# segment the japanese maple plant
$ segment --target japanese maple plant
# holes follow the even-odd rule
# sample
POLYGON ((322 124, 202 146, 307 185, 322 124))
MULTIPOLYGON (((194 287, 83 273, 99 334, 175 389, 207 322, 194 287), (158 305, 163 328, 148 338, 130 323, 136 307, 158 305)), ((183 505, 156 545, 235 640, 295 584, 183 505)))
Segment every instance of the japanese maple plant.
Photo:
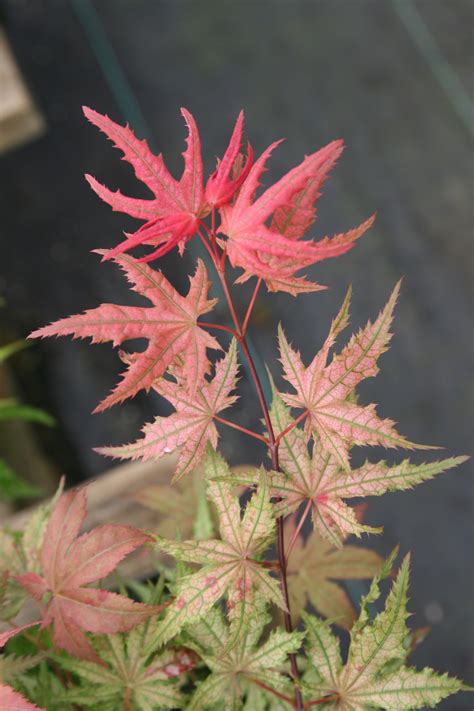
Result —
POLYGON ((424 633, 407 628, 408 555, 395 571, 397 550, 384 562, 375 552, 347 542, 348 537, 381 532, 364 523, 364 504, 355 506, 353 500, 411 488, 465 461, 463 456, 424 463, 368 461, 356 467, 351 463, 352 448, 376 445, 392 449, 430 449, 399 434, 393 421, 379 417, 374 404, 361 404, 355 391, 360 382, 377 374, 379 358, 389 347, 398 283, 379 314, 338 349, 335 343, 348 324, 351 294, 349 289, 318 353, 306 365, 280 325, 278 343, 283 387, 270 383, 271 399, 267 397, 246 336, 260 289, 300 296, 325 288, 299 273, 301 269, 349 251, 373 223, 373 216, 352 230, 316 241, 302 238, 314 223, 322 187, 344 148, 339 139, 310 155, 270 187, 258 188, 276 141, 255 160, 250 144, 243 146, 243 113, 238 117, 226 151, 211 176, 204 181, 199 133, 191 113, 181 110, 188 132, 182 176, 176 181, 159 157, 129 129, 86 107, 84 115, 112 141, 153 197, 139 200, 111 191, 88 174, 89 186, 111 207, 144 223, 109 251, 97 250, 103 261, 112 261, 122 270, 132 289, 149 301, 149 306, 102 305, 35 331, 32 338, 67 335, 120 345, 135 338, 147 339, 145 350, 118 352, 126 368, 118 385, 97 407, 98 412, 152 388, 175 409, 144 426, 143 435, 128 445, 102 447, 99 452, 120 459, 156 460, 175 452, 175 473, 170 488, 158 485, 135 496, 163 513, 167 528, 150 531, 109 523, 81 533, 86 514, 87 488, 62 492, 35 512, 21 534, 4 529, 0 539, 0 612, 11 627, 0 638, 6 651, 0 661, 1 709, 81 709, 143 711, 165 708, 252 710, 267 709, 423 709, 466 687, 455 678, 429 669, 417 670, 406 660, 424 633), (218 436, 227 426, 265 446, 268 456, 261 465, 231 468, 218 451, 218 436), (176 247, 182 256, 189 241, 200 241, 205 250, 193 269, 185 296, 177 291, 154 262, 176 247), (111 579, 99 588, 92 584, 110 575, 125 556, 143 545, 155 563, 156 574, 148 581, 111 579), (239 361, 254 385, 255 401, 244 404, 260 415, 261 431, 252 431, 221 414, 238 400, 239 361), (373 578, 356 611, 340 580, 373 578), (230 320, 218 324, 209 316, 218 300, 209 296, 211 277, 220 287, 230 320), (246 310, 239 314, 232 286, 251 280, 256 282, 246 310), (374 611, 383 579, 392 578, 385 605, 374 611), (22 625, 15 618, 29 599, 36 612, 22 625), (171 513, 177 500, 183 505, 181 519, 171 513))

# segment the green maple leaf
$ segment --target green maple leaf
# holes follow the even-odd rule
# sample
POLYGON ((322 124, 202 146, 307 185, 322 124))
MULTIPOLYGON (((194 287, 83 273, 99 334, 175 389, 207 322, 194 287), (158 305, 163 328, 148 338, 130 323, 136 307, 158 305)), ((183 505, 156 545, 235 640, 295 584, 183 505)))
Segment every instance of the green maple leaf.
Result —
POLYGON ((407 616, 407 591, 409 579, 409 555, 404 560, 386 602, 385 609, 371 621, 368 607, 380 597, 379 580, 389 574, 391 563, 385 565, 380 577, 374 579, 369 592, 362 600, 360 616, 353 626, 350 635, 351 639, 347 662, 343 664, 338 640, 333 634, 328 622, 304 613, 308 642, 308 656, 312 667, 306 675, 307 690, 312 700, 328 698, 322 708, 343 711, 365 711, 380 709, 395 711, 432 707, 446 697, 464 688, 460 681, 445 674, 439 674, 428 668, 418 671, 405 665, 410 646, 407 642, 410 638, 406 622, 407 616))
POLYGON ((159 548, 180 560, 203 565, 200 571, 185 576, 178 582, 176 598, 169 608, 159 630, 149 643, 152 649, 157 644, 164 643, 178 632, 184 625, 197 620, 205 615, 219 599, 226 595, 229 615, 235 636, 245 624, 245 619, 255 608, 256 590, 262 599, 271 601, 285 609, 279 584, 261 564, 260 557, 274 539, 275 521, 267 484, 264 477, 247 505, 242 519, 238 497, 233 495, 233 487, 222 479, 230 477, 230 470, 222 457, 209 448, 205 463, 205 471, 208 478, 208 497, 217 509, 221 539, 174 541, 157 538, 159 548))
POLYGON ((193 653, 184 649, 168 650, 150 659, 148 655, 144 653, 143 642, 149 631, 149 622, 135 628, 127 635, 111 635, 97 638, 95 645, 98 655, 104 664, 60 656, 57 661, 64 668, 76 674, 80 680, 80 685, 69 689, 63 696, 63 700, 104 711, 126 708, 130 711, 154 711, 159 708, 183 708, 184 698, 179 689, 179 677, 194 666, 195 658, 193 653))
POLYGON ((260 693, 259 683, 280 693, 291 695, 293 691, 291 682, 281 669, 289 653, 294 653, 300 648, 304 634, 296 632, 290 633, 280 630, 272 631, 265 642, 259 642, 265 627, 271 619, 261 601, 255 606, 253 614, 247 618, 245 629, 241 631, 236 642, 229 649, 229 642, 232 631, 225 623, 222 613, 216 606, 200 621, 189 630, 191 640, 189 644, 198 652, 212 673, 199 685, 188 707, 188 711, 195 711, 210 707, 227 711, 236 711, 242 708, 245 697, 248 710, 256 706, 249 706, 250 698, 255 699, 255 692, 260 693))
POLYGON ((16 677, 37 666, 47 655, 44 651, 34 655, 25 655, 20 656, 13 654, 2 654, 0 657, 0 684, 8 682, 9 683, 16 677))

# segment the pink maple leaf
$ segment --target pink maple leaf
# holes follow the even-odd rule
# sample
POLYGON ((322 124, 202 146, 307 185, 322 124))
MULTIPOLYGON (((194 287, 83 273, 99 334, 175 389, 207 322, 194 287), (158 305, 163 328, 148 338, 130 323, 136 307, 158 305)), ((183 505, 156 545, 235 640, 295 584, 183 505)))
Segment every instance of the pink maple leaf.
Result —
POLYGON ((306 158, 256 199, 255 194, 267 160, 279 142, 272 143, 253 165, 233 204, 221 207, 222 222, 219 231, 228 238, 221 241, 233 266, 242 267, 245 271, 238 281, 242 282, 255 275, 265 280, 268 288, 273 291, 282 290, 294 295, 303 291, 317 290, 321 287, 294 276, 295 272, 320 260, 341 255, 352 247, 354 243, 373 223, 373 216, 353 230, 317 242, 299 240, 315 219, 314 203, 319 196, 321 186, 343 149, 343 142, 339 140, 331 143, 306 158), (265 223, 274 215, 270 227, 265 223))
POLYGON ((27 699, 10 687, 0 683, 0 699, 2 711, 45 711, 27 700, 27 699))
MULTIPOLYGON (((130 526, 109 524, 97 527, 91 531, 78 536, 86 515, 86 495, 84 490, 72 490, 62 495, 54 508, 46 528, 41 554, 42 576, 32 572, 14 577, 40 605, 42 612, 41 627, 52 625, 52 634, 55 644, 76 656, 97 661, 97 656, 83 631, 110 634, 128 630, 160 611, 163 606, 150 606, 135 602, 121 595, 104 590, 85 586, 107 576, 127 554, 151 540, 147 534, 130 526)), ((36 623, 31 623, 11 631, 0 639, 2 646, 11 637, 36 623)))
POLYGON ((136 177, 146 185, 154 195, 154 199, 138 199, 125 196, 119 191, 114 192, 105 187, 90 175, 86 174, 86 179, 97 195, 114 209, 146 222, 143 226, 104 256, 106 260, 144 243, 149 243, 159 247, 141 260, 148 261, 162 256, 178 245, 182 253, 186 242, 195 234, 203 217, 209 214, 211 209, 230 200, 245 178, 252 162, 252 152, 249 146, 247 161, 239 175, 229 178, 236 163, 242 139, 243 113, 239 115, 229 146, 204 189, 200 138, 196 123, 190 112, 182 107, 181 111, 188 129, 187 146, 184 152, 184 170, 179 181, 173 178, 165 166, 162 155, 155 156, 150 150, 145 140, 139 140, 128 126, 120 126, 107 117, 83 106, 85 116, 104 133, 124 153, 124 159, 133 166, 136 177))
POLYGON ((228 146, 222 160, 218 160, 216 171, 209 178, 206 185, 205 195, 208 205, 212 208, 217 208, 229 202, 240 187, 248 174, 253 161, 253 152, 249 143, 246 162, 242 166, 238 167, 238 161, 239 153, 242 141, 243 125, 243 112, 241 111, 236 122, 235 127, 228 146), (235 171, 237 175, 231 175, 235 171))
POLYGON ((365 328, 353 336, 344 349, 327 364, 328 353, 338 334, 347 324, 350 294, 346 298, 340 311, 333 323, 325 343, 308 367, 304 366, 299 353, 290 346, 281 327, 279 329, 279 342, 280 356, 285 378, 296 392, 281 394, 282 399, 289 407, 307 410, 305 428, 308 435, 312 435, 323 450, 332 454, 336 462, 346 471, 350 471, 349 450, 352 445, 381 445, 388 448, 427 449, 431 447, 413 443, 398 434, 392 420, 379 418, 373 404, 362 406, 351 400, 355 388, 361 381, 378 373, 377 359, 386 351, 391 338, 390 328, 399 288, 397 284, 387 304, 373 324, 369 321, 365 328))
POLYGON ((178 244, 182 244, 195 233, 200 218, 208 212, 205 205, 202 178, 202 163, 200 139, 195 120, 186 109, 180 109, 188 128, 187 147, 183 154, 184 160, 184 171, 179 181, 174 179, 165 166, 162 155, 155 156, 149 149, 146 141, 137 139, 129 127, 120 126, 107 117, 87 107, 83 107, 85 116, 104 133, 123 153, 125 158, 133 167, 137 178, 149 188, 155 197, 150 200, 139 200, 124 196, 120 191, 112 192, 90 175, 85 176, 94 191, 115 210, 147 221, 135 234, 127 236, 126 240, 108 253, 105 258, 110 258, 144 242, 149 242, 162 245, 155 254, 148 256, 147 260, 164 254, 178 244))
POLYGON ((154 388, 172 404, 176 412, 167 417, 158 417, 143 428, 144 437, 132 443, 117 447, 103 447, 95 450, 102 454, 122 459, 140 459, 144 460, 157 459, 179 448, 179 454, 174 480, 178 479, 196 468, 205 455, 208 442, 215 450, 217 446, 218 434, 214 419, 217 414, 232 405, 237 399, 236 395, 231 394, 236 385, 238 367, 237 358, 236 341, 233 340, 225 357, 217 362, 214 376, 209 383, 207 379, 192 399, 180 383, 179 374, 176 382, 164 379, 156 381, 154 388))
POLYGON ((33 332, 29 338, 70 335, 76 338, 91 338, 94 343, 112 341, 114 347, 134 338, 148 338, 148 347, 131 359, 121 381, 108 397, 95 410, 101 411, 134 395, 142 389, 149 390, 156 379, 162 375, 178 355, 184 358, 184 374, 188 389, 191 394, 199 387, 210 367, 206 354, 206 348, 220 350, 220 344, 198 324, 197 317, 211 310, 217 299, 207 300, 209 282, 206 269, 202 261, 198 260, 196 272, 190 279, 190 289, 185 297, 179 294, 160 271, 154 270, 129 255, 118 255, 113 259, 124 271, 133 289, 151 301, 152 307, 121 306, 114 304, 105 304, 81 314, 63 319, 33 332))

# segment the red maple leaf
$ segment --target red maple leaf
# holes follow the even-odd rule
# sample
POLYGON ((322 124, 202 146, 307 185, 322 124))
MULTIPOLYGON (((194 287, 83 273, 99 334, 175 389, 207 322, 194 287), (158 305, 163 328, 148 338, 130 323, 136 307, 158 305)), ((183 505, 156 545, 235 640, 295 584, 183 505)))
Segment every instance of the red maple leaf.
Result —
MULTIPOLYGON (((160 611, 163 606, 150 606, 136 602, 126 597, 100 589, 85 586, 107 576, 127 554, 151 540, 147 534, 129 526, 109 524, 97 527, 91 531, 78 536, 86 515, 86 495, 84 490, 72 490, 62 495, 55 507, 47 524, 41 554, 42 576, 31 572, 14 577, 42 607, 42 627, 53 625, 53 639, 56 645, 79 657, 90 659, 98 659, 84 632, 111 634, 128 630, 160 611)), ((1 638, 0 644, 5 644, 9 637, 24 630, 24 625, 1 638)))
POLYGON ((129 255, 119 255, 113 259, 124 271, 133 289, 151 301, 152 307, 132 307, 113 304, 105 304, 81 314, 62 319, 31 334, 30 338, 69 335, 79 338, 91 337, 94 343, 112 341, 115 346, 134 338, 148 338, 148 346, 145 351, 134 354, 121 381, 108 397, 95 410, 101 411, 134 395, 142 389, 149 390, 155 380, 162 375, 178 355, 183 358, 185 379, 190 393, 196 392, 210 368, 206 353, 207 348, 220 350, 220 345, 213 337, 198 325, 198 317, 212 309, 217 300, 207 300, 209 284, 206 268, 199 259, 195 274, 190 279, 190 289, 185 298, 179 294, 160 271, 154 270, 129 255))
POLYGON ((253 151, 248 143, 247 158, 244 165, 238 166, 239 153, 242 141, 243 125, 243 112, 241 111, 236 122, 235 127, 228 146, 222 160, 218 160, 216 171, 209 178, 206 185, 205 196, 209 207, 213 208, 217 208, 229 202, 242 184, 248 174, 253 162, 253 151), (235 171, 236 175, 232 175, 235 171))
POLYGON ((242 138, 243 112, 239 115, 230 143, 214 174, 210 177, 204 192, 201 147, 199 133, 194 118, 185 108, 180 109, 188 129, 187 147, 183 154, 184 160, 184 170, 179 181, 174 179, 165 166, 162 155, 155 156, 150 150, 145 140, 138 140, 128 126, 120 126, 107 117, 83 106, 85 116, 104 133, 123 153, 125 158, 134 168, 136 177, 146 185, 154 195, 153 199, 136 199, 125 196, 119 191, 113 192, 86 173, 86 178, 93 190, 115 210, 146 221, 139 230, 105 255, 106 260, 146 242, 159 247, 141 260, 148 261, 160 257, 178 245, 182 251, 186 242, 196 233, 202 218, 209 214, 211 209, 229 200, 244 180, 252 162, 252 153, 249 146, 247 162, 237 177, 229 178, 239 153, 242 138))
POLYGON ((265 279, 268 288, 273 291, 282 290, 293 294, 322 288, 293 275, 298 270, 323 259, 340 255, 349 250, 355 242, 373 223, 374 215, 354 230, 318 241, 300 241, 301 237, 315 219, 314 203, 319 196, 321 186, 343 149, 343 142, 339 140, 331 143, 306 158, 256 199, 255 194, 266 163, 270 155, 279 142, 272 143, 253 165, 233 204, 223 206, 220 210, 222 221, 219 231, 228 238, 221 241, 233 266, 242 267, 245 271, 238 281, 242 282, 254 275, 265 279), (274 215, 270 227, 265 223, 274 215))

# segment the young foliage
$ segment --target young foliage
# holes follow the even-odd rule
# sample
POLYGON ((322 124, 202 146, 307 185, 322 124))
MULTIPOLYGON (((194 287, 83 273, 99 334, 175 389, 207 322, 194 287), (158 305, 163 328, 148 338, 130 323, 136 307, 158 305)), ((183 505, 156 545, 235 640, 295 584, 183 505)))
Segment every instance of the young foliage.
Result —
POLYGON ((144 437, 130 444, 117 447, 104 447, 96 450, 103 454, 122 459, 157 459, 179 448, 178 462, 173 481, 177 480, 197 467, 203 459, 208 444, 216 450, 219 436, 213 418, 223 410, 229 407, 237 400, 237 396, 231 394, 236 387, 238 367, 236 343, 233 339, 225 356, 216 364, 214 377, 209 381, 207 379, 192 398, 178 375, 175 381, 161 379, 155 383, 155 389, 171 403, 176 412, 167 417, 158 417, 143 428, 144 437))
POLYGON ((139 200, 122 195, 119 191, 113 193, 89 175, 85 176, 94 191, 114 209, 147 222, 133 235, 126 235, 128 238, 106 256, 110 258, 144 242, 162 246, 148 258, 161 256, 178 244, 182 245, 196 233, 200 217, 208 213, 204 198, 202 179, 202 163, 200 139, 194 117, 185 109, 180 110, 188 129, 187 146, 184 154, 184 169, 180 180, 176 181, 167 170, 161 155, 155 157, 150 151, 146 142, 138 140, 129 128, 120 126, 108 118, 84 106, 85 116, 104 133, 123 153, 125 159, 133 166, 136 177, 146 185, 154 195, 153 200, 139 200))
POLYGON ((189 629, 190 644, 196 650, 210 670, 209 676, 199 684, 187 708, 191 711, 217 707, 221 701, 223 711, 236 711, 242 708, 244 697, 248 696, 252 687, 261 685, 281 694, 291 694, 291 685, 287 676, 281 672, 288 654, 297 652, 301 645, 304 635, 297 632, 288 633, 281 630, 272 631, 266 640, 259 642, 265 627, 271 621, 271 617, 260 602, 248 618, 236 644, 229 649, 230 632, 219 609, 215 607, 201 620, 189 629))
POLYGON ((158 708, 183 708, 184 698, 179 689, 180 684, 188 671, 195 666, 195 655, 187 649, 170 649, 149 659, 142 649, 147 632, 147 623, 134 628, 127 637, 123 635, 114 635, 98 638, 94 644, 100 663, 64 657, 58 658, 58 662, 66 669, 79 677, 80 685, 69 688, 62 698, 66 701, 96 708, 99 700, 102 708, 118 709, 127 708, 131 711, 153 711, 158 708))
POLYGON ((245 281, 252 276, 257 276, 265 280, 270 291, 286 291, 294 295, 303 291, 314 290, 314 286, 303 279, 294 277, 295 272, 318 261, 342 254, 351 248, 355 242, 373 223, 373 217, 354 230, 315 242, 299 240, 315 218, 313 204, 319 195, 319 188, 342 151, 342 141, 335 141, 306 158, 256 199, 255 194, 267 160, 279 142, 272 143, 253 165, 246 180, 234 202, 221 208, 222 223, 219 231, 227 237, 225 247, 232 265, 244 268, 244 272, 239 281, 245 281), (270 228, 265 224, 273 214, 273 220, 270 228))
MULTIPOLYGON (((409 556, 403 562, 386 602, 385 609, 371 621, 368 607, 380 597, 379 578, 375 578, 368 594, 362 599, 360 616, 352 628, 350 646, 346 665, 342 660, 338 642, 331 631, 329 623, 304 614, 307 631, 309 658, 311 667, 308 677, 308 692, 314 698, 327 698, 323 708, 348 709, 363 711, 378 708, 396 711, 432 707, 448 696, 460 690, 463 685, 456 679, 444 674, 438 674, 428 668, 418 671, 406 666, 408 629, 406 625, 407 613, 407 592, 409 577, 409 556)), ((390 566, 385 566, 381 578, 389 573, 390 566)))
MULTIPOLYGON (((114 593, 85 586, 107 576, 127 554, 151 540, 147 534, 129 526, 108 524, 78 536, 86 515, 86 495, 84 490, 72 491, 62 495, 56 504, 47 524, 40 556, 42 575, 32 571, 14 577, 40 605, 42 612, 41 627, 52 625, 52 635, 54 643, 74 655, 88 659, 96 659, 96 655, 84 632, 111 633, 128 630, 151 615, 156 614, 162 608, 144 605, 114 593)), ((0 645, 5 643, 15 632, 20 632, 24 628, 19 628, 6 635, 0 635, 0 645)))
POLYGON ((43 338, 48 336, 71 335, 77 338, 91 338, 94 343, 110 341, 117 346, 131 339, 146 338, 149 342, 145 351, 135 353, 129 360, 129 364, 121 382, 105 400, 95 409, 97 413, 134 395, 142 389, 149 390, 157 379, 161 377, 178 356, 183 360, 183 383, 191 396, 204 379, 204 375, 209 372, 209 362, 206 355, 207 348, 220 350, 220 344, 197 324, 199 316, 211 310, 217 301, 207 299, 209 284, 206 268, 199 259, 194 276, 190 278, 190 288, 186 297, 181 296, 160 271, 156 271, 125 254, 113 260, 123 269, 133 290, 144 296, 152 303, 152 307, 131 307, 105 304, 79 315, 63 319, 31 333, 29 338, 43 338))
MULTIPOLYGON (((318 437, 314 436, 313 454, 308 451, 307 436, 299 427, 294 426, 280 439, 279 458, 281 472, 272 471, 266 474, 271 490, 271 496, 276 499, 275 516, 285 516, 298 510, 301 505, 306 505, 304 516, 311 512, 313 525, 320 535, 335 546, 340 547, 347 536, 352 534, 359 537, 363 533, 378 533, 382 530, 365 525, 358 520, 355 510, 346 503, 345 499, 364 498, 368 496, 378 496, 390 491, 408 489, 464 462, 467 458, 462 456, 418 465, 411 464, 409 460, 404 460, 400 465, 390 466, 384 461, 373 464, 368 462, 348 473, 335 459, 330 451, 324 450, 318 437)), ((281 433, 294 423, 288 410, 277 394, 275 394, 270 412, 273 424, 281 433)), ((258 480, 259 473, 254 470, 237 475, 232 475, 231 479, 250 486, 258 480)))
MULTIPOLYGON (((49 711, 73 711, 80 705, 95 711, 147 711, 173 707, 219 711, 305 711, 316 706, 352 711, 417 709, 429 706, 465 687, 456 680, 428 669, 418 672, 406 665, 407 656, 424 631, 407 631, 408 558, 403 563, 383 610, 371 621, 369 607, 379 598, 379 581, 389 575, 394 555, 383 567, 377 554, 345 543, 348 535, 381 531, 363 524, 350 500, 407 489, 463 462, 463 456, 425 464, 368 462, 351 469, 351 448, 360 445, 429 449, 398 435, 393 421, 379 418, 373 405, 358 405, 356 388, 362 380, 377 375, 379 357, 388 349, 398 284, 378 317, 356 333, 339 353, 328 358, 338 336, 349 322, 350 289, 320 351, 306 367, 279 327, 279 347, 284 376, 294 392, 276 393, 270 408, 246 335, 260 287, 295 295, 325 288, 298 274, 301 269, 349 250, 373 222, 373 216, 351 231, 318 241, 302 239, 314 222, 322 186, 342 151, 343 141, 333 141, 305 159, 267 189, 258 188, 275 142, 254 162, 251 145, 243 158, 243 113, 239 114, 227 149, 207 182, 203 174, 200 139, 193 115, 182 109, 188 132, 183 171, 179 181, 131 130, 88 108, 85 116, 111 139, 153 195, 149 200, 126 197, 87 177, 92 188, 108 205, 145 223, 111 251, 97 250, 106 259, 113 259, 124 272, 132 289, 149 300, 152 306, 132 307, 107 304, 35 331, 31 337, 67 335, 120 345, 138 337, 148 340, 144 351, 118 353, 127 367, 120 383, 96 410, 102 410, 151 387, 171 404, 175 412, 145 425, 142 438, 127 445, 101 448, 99 452, 122 459, 156 460, 176 450, 178 490, 158 484, 135 497, 162 513, 161 527, 154 536, 128 526, 104 525, 80 535, 85 516, 85 491, 66 493, 37 515, 22 534, 0 531, 0 616, 13 628, 0 634, 0 646, 38 622, 15 626, 14 617, 29 594, 42 610, 41 626, 51 633, 28 634, 26 657, 6 656, 0 664, 0 700, 7 708, 34 709, 17 691, 49 711), (199 238, 218 277, 233 326, 199 320, 214 307, 207 270, 199 259, 186 296, 179 294, 163 274, 144 264, 176 247, 181 255, 192 237, 199 238), (159 552, 177 559, 175 569, 158 563, 158 581, 120 580, 119 594, 89 586, 113 571, 126 554, 153 540, 159 552), (232 472, 218 452, 218 421, 265 444, 272 465, 232 472), (238 346, 254 385, 266 432, 261 434, 219 416, 237 401, 238 346), (239 315, 225 274, 229 264, 242 270, 235 283, 257 277, 246 313, 239 315), (362 603, 358 620, 348 596, 336 581, 366 578, 378 573, 362 603), (306 635, 293 631, 293 622, 308 603, 332 620, 324 621, 303 612, 306 635), (350 648, 345 664, 330 621, 350 631, 350 648), (223 357, 211 366, 207 350, 224 350, 209 330, 232 339, 223 357), (126 253, 142 244, 152 250, 139 260, 126 253), (304 544, 301 534, 310 513, 314 529, 304 544), (32 644, 41 660, 33 670, 32 644), (277 559, 263 559, 274 545, 277 559), (286 516, 295 515, 292 527, 283 525, 286 516), (195 470, 204 461, 204 478, 195 470), (15 683, 16 692, 2 682, 15 683)), ((0 402, 0 420, 8 405, 0 402)))
POLYGON ((381 445, 388 448, 396 447, 426 449, 427 447, 410 442, 396 432, 393 421, 380 419, 375 412, 375 405, 360 406, 351 399, 355 388, 361 381, 378 373, 377 359, 386 351, 391 338, 390 327, 399 289, 397 285, 384 309, 374 323, 368 322, 367 326, 352 337, 346 347, 327 364, 328 354, 338 334, 347 325, 350 297, 346 298, 338 315, 333 322, 325 343, 307 368, 303 365, 300 355, 289 344, 280 325, 278 337, 281 361, 285 378, 295 390, 295 394, 286 393, 280 394, 285 403, 292 408, 301 408, 307 412, 305 428, 308 435, 314 435, 321 450, 332 454, 334 460, 346 470, 350 470, 348 451, 351 445, 381 445))
POLYGON ((257 594, 262 599, 270 601, 285 609, 279 584, 262 564, 261 555, 274 540, 275 524, 267 486, 263 477, 258 489, 249 501, 241 519, 239 499, 232 494, 232 487, 220 479, 230 476, 230 470, 221 456, 209 449, 205 462, 205 469, 208 480, 208 496, 218 512, 221 539, 176 541, 157 538, 158 548, 183 561, 200 564, 203 568, 198 572, 187 575, 179 581, 176 598, 168 609, 161 626, 153 640, 155 644, 163 643, 175 635, 184 625, 202 618, 219 599, 226 595, 228 612, 235 638, 246 624, 246 619, 255 609, 257 594))

